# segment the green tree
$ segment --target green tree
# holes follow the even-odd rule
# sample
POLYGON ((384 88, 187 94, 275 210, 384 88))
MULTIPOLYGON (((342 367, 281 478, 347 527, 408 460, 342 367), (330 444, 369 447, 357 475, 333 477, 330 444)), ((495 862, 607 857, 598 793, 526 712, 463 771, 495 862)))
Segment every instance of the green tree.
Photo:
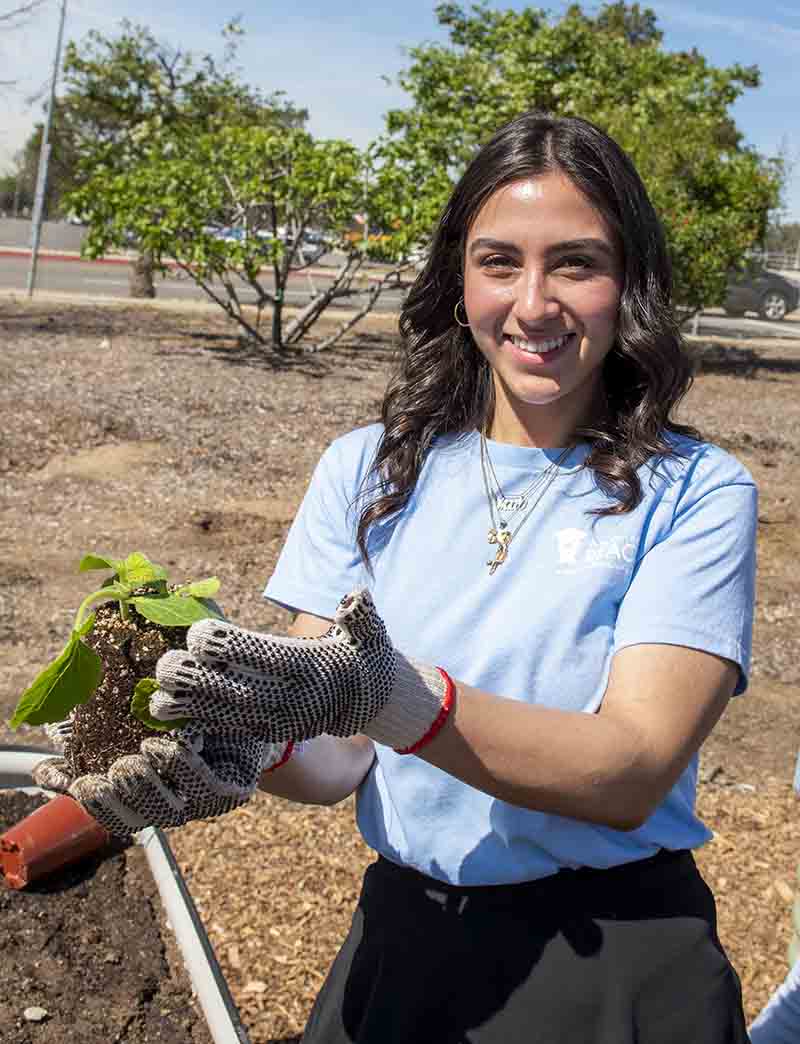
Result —
POLYGON ((12 172, 0 176, 0 214, 7 216, 15 216, 15 204, 21 206, 26 204, 19 204, 19 194, 17 176, 12 172))
POLYGON ((420 45, 410 50, 411 64, 398 79, 413 101, 410 108, 388 112, 385 151, 395 164, 415 169, 434 195, 445 187, 425 175, 424 167, 457 176, 480 145, 501 125, 526 109, 537 108, 561 115, 583 115, 608 131, 632 156, 665 225, 675 267, 677 301, 691 313, 723 299, 727 271, 764 235, 769 212, 778 202, 782 174, 780 161, 765 159, 744 145, 729 110, 744 90, 759 85, 759 71, 751 66, 712 67, 698 51, 666 52, 653 10, 620 2, 604 5, 596 15, 587 14, 575 3, 558 19, 539 9, 495 10, 480 2, 468 10, 455 3, 442 3, 435 9, 440 23, 449 30, 449 43, 420 45))
POLYGON ((657 28, 657 20, 655 12, 648 8, 642 9, 637 2, 630 6, 619 0, 619 2, 609 3, 602 8, 595 19, 595 24, 600 29, 625 38, 630 45, 660 44, 664 34, 657 28))
POLYGON ((18 170, 14 169, 8 173, 0 176, 0 213, 6 216, 16 217, 31 213, 33 207, 34 195, 34 182, 28 182, 18 170))
MULTIPOLYGON (((93 30, 80 43, 70 42, 65 49, 63 77, 64 88, 55 115, 54 153, 65 169, 64 180, 77 188, 92 183, 96 187, 131 168, 149 152, 152 141, 169 138, 175 143, 223 126, 258 127, 298 127, 304 124, 308 114, 287 101, 281 92, 266 94, 241 82, 235 64, 237 44, 241 31, 237 22, 228 23, 223 32, 224 50, 222 58, 185 52, 157 39, 148 28, 123 21, 118 36, 107 37, 93 30)), ((143 284, 133 291, 153 296, 152 268, 147 252, 133 270, 143 277, 143 284)))
MULTIPOLYGON (((51 149, 49 158, 47 183, 43 206, 44 219, 52 219, 69 216, 64 210, 63 203, 64 196, 75 187, 79 155, 77 144, 66 131, 64 117, 57 102, 54 111, 54 119, 50 132, 49 142, 51 149)), ((19 181, 20 189, 18 200, 20 206, 31 206, 36 185, 43 130, 43 123, 37 123, 24 145, 14 158, 14 172, 9 176, 19 181)))
MULTIPOLYGON (((237 322, 250 339, 279 354, 307 339, 311 329, 330 304, 360 298, 360 305, 336 330, 312 346, 318 350, 334 343, 371 309, 382 291, 395 285, 409 264, 404 258, 405 231, 370 244, 347 238, 354 213, 364 205, 365 155, 344 141, 316 141, 302 129, 237 126, 222 126, 191 135, 160 132, 140 147, 135 163, 114 171, 102 167, 71 197, 74 207, 87 218, 89 230, 84 249, 88 256, 98 256, 133 237, 160 271, 174 265, 237 322), (307 230, 324 228, 329 246, 339 251, 343 260, 323 289, 314 290, 308 304, 287 320, 284 307, 289 276, 309 265, 303 246, 307 230), (393 258, 399 259, 366 281, 364 269, 368 257, 393 258), (244 304, 243 291, 255 292, 255 306, 244 304), (267 314, 272 317, 268 333, 262 323, 267 314)), ((384 196, 392 187, 377 175, 369 204, 372 214, 384 205, 384 196)))

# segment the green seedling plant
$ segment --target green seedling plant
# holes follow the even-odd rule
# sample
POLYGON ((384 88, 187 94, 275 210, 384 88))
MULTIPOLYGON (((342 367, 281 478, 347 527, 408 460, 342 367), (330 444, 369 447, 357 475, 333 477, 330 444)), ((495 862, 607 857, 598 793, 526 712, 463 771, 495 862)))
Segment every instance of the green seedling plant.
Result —
MULTIPOLYGON (((88 701, 104 678, 101 658, 84 640, 91 632, 96 618, 90 607, 98 602, 117 601, 122 620, 129 620, 132 607, 144 618, 163 627, 188 627, 200 619, 221 616, 206 600, 214 597, 221 585, 216 576, 170 589, 166 570, 152 562, 141 552, 135 552, 120 560, 93 554, 85 555, 80 562, 78 572, 109 569, 112 573, 99 588, 84 599, 76 614, 69 640, 60 655, 43 670, 20 698, 11 720, 11 727, 16 730, 21 724, 40 725, 63 721, 75 707, 88 701)), ((157 687, 156 679, 146 678, 137 683, 131 704, 131 714, 150 728, 165 731, 185 724, 186 719, 164 722, 154 719, 149 713, 149 697, 157 687)))

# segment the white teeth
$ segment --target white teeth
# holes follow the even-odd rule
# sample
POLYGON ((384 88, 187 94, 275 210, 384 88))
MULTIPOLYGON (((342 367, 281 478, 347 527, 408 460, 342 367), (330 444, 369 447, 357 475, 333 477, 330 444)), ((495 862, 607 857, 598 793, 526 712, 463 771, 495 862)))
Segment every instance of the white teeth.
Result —
POLYGON ((545 354, 565 344, 571 334, 565 334, 560 337, 536 342, 515 336, 511 338, 515 346, 524 351, 533 354, 545 354))

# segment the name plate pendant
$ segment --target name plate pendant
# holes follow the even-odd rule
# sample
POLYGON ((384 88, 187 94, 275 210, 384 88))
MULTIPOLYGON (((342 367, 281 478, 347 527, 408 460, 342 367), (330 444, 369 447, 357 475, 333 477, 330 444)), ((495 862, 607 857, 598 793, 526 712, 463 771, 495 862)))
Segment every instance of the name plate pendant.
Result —
POLYGON ((498 511, 508 514, 515 513, 525 508, 528 503, 528 498, 522 494, 515 496, 511 496, 497 497, 496 500, 498 511))

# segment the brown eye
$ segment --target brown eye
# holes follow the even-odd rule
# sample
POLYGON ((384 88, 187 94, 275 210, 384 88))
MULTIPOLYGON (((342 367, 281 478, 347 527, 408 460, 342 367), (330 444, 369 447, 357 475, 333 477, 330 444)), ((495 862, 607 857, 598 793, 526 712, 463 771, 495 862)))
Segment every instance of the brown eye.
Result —
POLYGON ((512 266, 514 262, 509 258, 503 255, 490 255, 482 259, 480 263, 481 267, 488 267, 499 268, 512 266))
POLYGON ((571 255, 573 256, 566 257, 560 262, 559 267, 568 268, 590 268, 594 267, 594 262, 592 258, 580 255, 571 255))

